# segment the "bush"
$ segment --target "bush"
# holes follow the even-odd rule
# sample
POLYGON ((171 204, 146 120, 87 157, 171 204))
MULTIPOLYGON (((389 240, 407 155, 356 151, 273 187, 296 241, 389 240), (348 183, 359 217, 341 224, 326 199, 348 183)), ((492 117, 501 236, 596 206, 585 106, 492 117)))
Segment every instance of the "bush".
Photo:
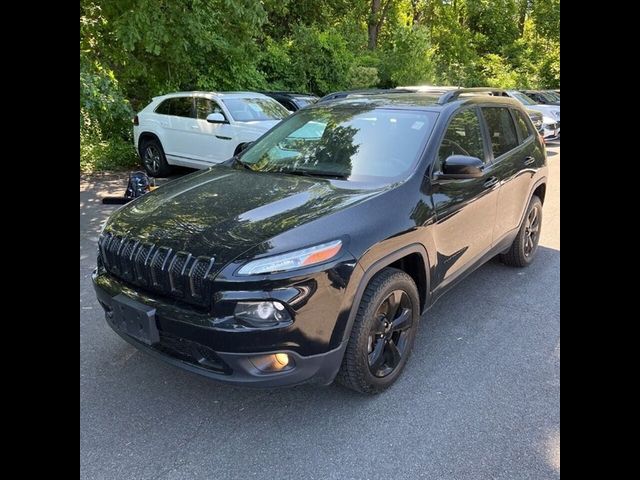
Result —
POLYGON ((349 71, 347 79, 348 89, 363 89, 376 86, 379 82, 378 69, 375 67, 368 67, 360 65, 353 65, 349 71))

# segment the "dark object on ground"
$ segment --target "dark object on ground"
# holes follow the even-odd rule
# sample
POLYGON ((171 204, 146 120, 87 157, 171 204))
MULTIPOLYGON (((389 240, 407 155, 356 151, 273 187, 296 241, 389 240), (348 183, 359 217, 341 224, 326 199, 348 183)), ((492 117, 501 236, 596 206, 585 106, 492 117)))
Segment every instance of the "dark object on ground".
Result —
POLYGON ((132 200, 141 196, 154 188, 155 188, 155 182, 149 178, 145 172, 137 171, 130 174, 126 190, 124 197, 105 197, 102 201, 103 204, 125 204, 132 200))

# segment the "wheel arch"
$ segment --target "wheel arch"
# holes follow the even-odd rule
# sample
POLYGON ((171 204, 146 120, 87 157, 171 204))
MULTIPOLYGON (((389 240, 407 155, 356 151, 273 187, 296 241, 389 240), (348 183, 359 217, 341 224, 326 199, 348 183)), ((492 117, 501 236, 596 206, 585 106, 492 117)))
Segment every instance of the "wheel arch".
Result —
POLYGON ((343 344, 349 338, 362 297, 366 288, 374 276, 385 268, 396 268, 403 271, 412 277, 417 287, 420 300, 420 314, 422 315, 426 310, 429 304, 430 298, 430 278, 429 257, 426 249, 422 244, 414 243, 388 254, 372 263, 364 272, 359 281, 353 300, 345 329, 343 333, 343 344))
POLYGON ((157 140, 160 144, 163 149, 164 149, 164 147, 160 138, 156 133, 149 131, 145 131, 140 133, 138 137, 138 143, 137 147, 138 153, 142 158, 141 151, 141 149, 143 144, 146 140, 153 139, 157 140))

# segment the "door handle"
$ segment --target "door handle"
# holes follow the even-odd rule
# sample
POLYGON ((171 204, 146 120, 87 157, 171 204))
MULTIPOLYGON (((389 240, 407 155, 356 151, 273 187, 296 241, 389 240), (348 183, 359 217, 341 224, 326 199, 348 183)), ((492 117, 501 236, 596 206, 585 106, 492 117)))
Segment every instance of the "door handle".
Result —
POLYGON ((535 158, 532 156, 528 156, 524 158, 523 164, 526 166, 531 164, 535 162, 535 158))
POLYGON ((497 184, 498 182, 498 178, 494 176, 492 176, 485 181, 483 185, 485 188, 489 188, 497 184))
POLYGON ((191 129, 195 129, 195 130, 199 129, 199 126, 197 125, 193 125, 192 124, 191 129))

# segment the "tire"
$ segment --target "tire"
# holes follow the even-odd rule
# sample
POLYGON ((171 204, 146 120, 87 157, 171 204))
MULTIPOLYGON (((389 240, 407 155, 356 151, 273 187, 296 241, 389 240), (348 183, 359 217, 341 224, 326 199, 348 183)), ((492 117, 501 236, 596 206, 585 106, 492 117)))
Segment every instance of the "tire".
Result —
POLYGON ((412 278, 403 271, 392 268, 385 268, 374 276, 366 288, 361 300, 340 369, 336 378, 337 382, 346 387, 361 393, 374 394, 381 392, 395 382, 407 361, 413 347, 420 315, 420 303, 417 288, 412 278), (394 304, 399 305, 392 314, 394 304), (391 316, 391 323, 385 315, 391 316), (394 329, 394 325, 403 328, 394 329), (396 351, 400 356, 395 355, 396 351))
POLYGON ((164 151, 160 142, 155 138, 149 138, 142 141, 139 150, 142 165, 147 173, 149 175, 153 177, 166 177, 171 173, 172 168, 168 163, 164 151))
POLYGON ((245 147, 246 143, 240 143, 236 148, 234 152, 234 156, 237 155, 243 151, 245 147))
POLYGON ((538 196, 533 195, 529 204, 523 221, 519 231, 508 251, 500 255, 501 261, 507 265, 515 267, 527 267, 533 262, 537 249, 540 236, 542 217, 542 203, 538 196))

